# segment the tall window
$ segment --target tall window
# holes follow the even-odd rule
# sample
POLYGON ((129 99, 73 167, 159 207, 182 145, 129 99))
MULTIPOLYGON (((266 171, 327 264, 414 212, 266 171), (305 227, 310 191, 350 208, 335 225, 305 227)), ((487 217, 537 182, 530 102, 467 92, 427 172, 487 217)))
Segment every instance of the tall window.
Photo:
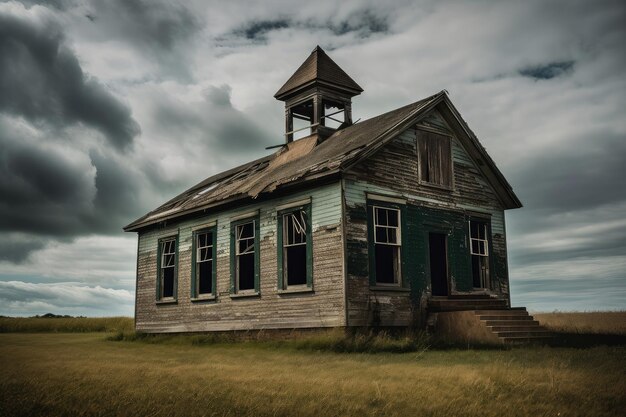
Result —
POLYGON ((216 232, 214 228, 209 230, 202 230, 194 233, 194 244, 192 278, 192 297, 201 297, 215 294, 215 242, 216 232))
POLYGON ((401 249, 400 210, 396 209, 373 206, 374 248, 374 257, 376 280, 376 284, 391 285, 396 285, 400 284, 401 270, 401 249))
POLYGON ((159 264, 157 296, 158 299, 171 299, 175 298, 176 264, 176 238, 174 237, 160 240, 159 245, 158 264, 159 264))
POLYGON ((243 292, 257 290, 258 270, 257 261, 258 251, 257 220, 249 220, 234 225, 234 288, 235 292, 243 292))
POLYGON ((489 267, 488 228, 487 223, 476 221, 469 221, 470 237, 470 252, 472 259, 472 264, 473 286, 476 288, 489 288, 489 267))
POLYGON ((419 180, 422 182, 442 186, 448 188, 452 188, 452 170, 451 147, 450 137, 445 135, 418 130, 417 140, 418 144, 418 152, 419 180))
POLYGON ((279 226, 278 259, 279 280, 278 289, 284 289, 295 286, 311 286, 312 278, 312 255, 310 222, 309 221, 310 206, 306 206, 279 213, 279 226))

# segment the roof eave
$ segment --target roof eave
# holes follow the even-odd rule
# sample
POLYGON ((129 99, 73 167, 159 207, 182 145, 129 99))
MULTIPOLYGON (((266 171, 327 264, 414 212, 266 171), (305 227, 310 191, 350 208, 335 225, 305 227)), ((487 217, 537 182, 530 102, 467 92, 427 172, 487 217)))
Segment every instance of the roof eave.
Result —
MULTIPOLYGON (((192 208, 169 215, 157 217, 150 220, 146 219, 142 220, 140 219, 122 228, 124 232, 137 232, 142 229, 167 221, 184 217, 200 212, 218 208, 230 205, 239 201, 254 200, 257 198, 246 194, 241 194, 222 200, 192 208)), ((341 174, 340 168, 333 169, 309 176, 301 180, 280 185, 276 190, 262 193, 264 197, 284 191, 288 191, 293 187, 301 188, 303 184, 312 184, 321 180, 332 181, 334 177, 341 174)))

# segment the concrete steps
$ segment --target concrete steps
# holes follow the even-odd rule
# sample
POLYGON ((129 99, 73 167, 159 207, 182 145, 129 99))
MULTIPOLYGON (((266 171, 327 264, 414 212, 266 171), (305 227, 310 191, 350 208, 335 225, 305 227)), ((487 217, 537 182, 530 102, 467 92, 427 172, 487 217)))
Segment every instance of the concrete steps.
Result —
POLYGON ((548 341, 552 338, 552 334, 546 329, 541 326, 525 309, 514 309, 495 311, 476 311, 475 314, 484 326, 500 340, 503 344, 519 344, 540 343, 548 341))
POLYGON ((552 339, 552 334, 530 315, 524 307, 509 308, 507 299, 491 298, 489 295, 458 295, 447 297, 436 297, 430 300, 428 304, 429 312, 436 321, 441 321, 439 328, 446 333, 446 337, 450 340, 472 341, 478 343, 491 343, 512 345, 519 344, 544 343, 552 339))

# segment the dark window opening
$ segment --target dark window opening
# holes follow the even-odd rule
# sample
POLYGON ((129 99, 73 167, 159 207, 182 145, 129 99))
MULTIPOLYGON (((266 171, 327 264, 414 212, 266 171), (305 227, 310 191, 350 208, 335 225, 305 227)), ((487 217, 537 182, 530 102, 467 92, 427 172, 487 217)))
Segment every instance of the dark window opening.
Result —
POLYGON ((237 291, 247 290, 251 290, 255 289, 255 259, 256 255, 255 250, 255 220, 236 226, 236 273, 237 291))
POLYGON ((174 297, 174 286, 176 262, 176 239, 171 239, 160 242, 160 257, 161 255, 160 264, 160 287, 161 289, 160 298, 169 298, 174 297))
POLYGON ((418 149, 419 177, 421 181, 437 185, 448 187, 452 187, 452 165, 450 141, 450 137, 444 135, 422 131, 418 131, 418 149))
POLYGON ((335 129, 339 128, 345 121, 345 104, 328 100, 323 100, 323 117, 321 121, 322 125, 335 129))
POLYGON ((303 285, 307 283, 306 258, 306 245, 301 245, 299 246, 289 247, 285 249, 285 264, 287 279, 287 286, 296 285, 303 285))
POLYGON ((376 279, 377 283, 392 284, 397 283, 399 265, 398 258, 398 247, 383 245, 376 245, 375 249, 376 279))
POLYGON ((441 296, 448 295, 448 283, 447 260, 446 239, 446 235, 442 233, 429 233, 429 251, 430 271, 432 291, 432 295, 437 296, 441 296))
POLYGON ((174 268, 167 268, 163 270, 162 298, 174 297, 174 268))
POLYGON ((304 210, 299 210, 283 215, 283 261, 284 277, 286 286, 297 285, 303 285, 307 283, 307 247, 308 243, 307 236, 307 212, 304 210))
POLYGON ((375 261, 376 283, 385 284, 399 284, 401 273, 401 258, 400 211, 396 209, 390 209, 379 207, 373 207, 374 231, 374 251, 375 261))
POLYGON ((248 254, 239 256, 238 261, 238 278, 239 286, 238 290, 253 290, 255 286, 254 285, 254 254, 248 254))
POLYGON ((213 283, 213 232, 207 232, 205 233, 199 233, 196 237, 196 292, 198 295, 207 294, 211 294, 213 291, 212 287, 213 283))

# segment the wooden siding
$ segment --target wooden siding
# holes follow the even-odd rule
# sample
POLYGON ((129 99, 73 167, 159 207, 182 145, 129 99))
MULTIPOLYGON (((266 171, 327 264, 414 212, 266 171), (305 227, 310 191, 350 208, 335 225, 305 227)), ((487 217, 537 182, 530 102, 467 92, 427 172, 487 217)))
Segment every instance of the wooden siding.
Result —
POLYGON ((344 200, 346 215, 347 306, 348 326, 359 326, 377 324, 387 326, 416 324, 415 320, 422 320, 418 312, 424 308, 425 301, 430 294, 430 276, 428 262, 428 231, 445 232, 448 236, 448 257, 451 293, 472 291, 471 261, 468 245, 468 219, 477 215, 491 219, 491 291, 504 297, 508 297, 508 273, 506 259, 506 240, 504 224, 504 211, 493 189, 481 175, 477 167, 441 116, 435 111, 419 123, 425 128, 452 135, 453 188, 448 190, 419 183, 416 144, 416 128, 407 129, 374 155, 351 169, 344 179, 344 200), (406 232, 402 238, 402 250, 415 254, 405 258, 403 275, 409 282, 410 291, 397 291, 372 289, 368 279, 367 194, 387 196, 405 199, 407 203, 405 211, 406 232))
POLYGON ((139 234, 137 286, 136 327, 138 331, 153 332, 181 332, 292 328, 331 327, 345 325, 345 304, 343 258, 343 231, 341 225, 341 186, 337 183, 282 198, 242 207, 236 211, 216 213, 203 218, 184 222, 164 229, 147 231, 139 234), (277 220, 276 206, 311 197, 312 242, 314 258, 312 292, 279 294, 277 287, 277 250, 276 246, 277 220), (257 212, 260 220, 260 295, 251 297, 230 297, 230 221, 232 217, 249 212, 257 212), (215 300, 191 301, 191 273, 192 227, 217 220, 217 274, 215 300), (160 304, 155 301, 156 287, 157 243, 158 237, 179 233, 178 280, 178 297, 176 303, 160 304))

